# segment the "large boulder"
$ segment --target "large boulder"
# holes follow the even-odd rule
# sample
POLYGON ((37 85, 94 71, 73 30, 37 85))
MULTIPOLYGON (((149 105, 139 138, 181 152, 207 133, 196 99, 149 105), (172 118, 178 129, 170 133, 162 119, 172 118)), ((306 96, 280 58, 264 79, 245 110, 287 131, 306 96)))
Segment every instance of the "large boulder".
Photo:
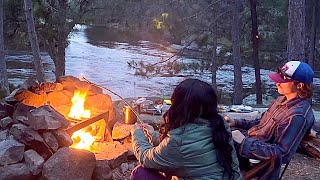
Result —
POLYGON ((0 165, 7 165, 16 163, 22 160, 23 158, 23 156, 25 145, 13 139, 8 139, 10 140, 5 140, 0 142, 0 165))
POLYGON ((50 106, 46 105, 45 105, 30 111, 27 115, 29 122, 31 128, 35 130, 43 129, 44 130, 54 129, 65 128, 69 126, 70 122, 61 114, 50 106))
POLYGON ((72 148, 65 147, 60 149, 44 163, 42 174, 42 178, 49 180, 61 180, 70 179, 75 180, 79 179, 84 180, 91 180, 91 179, 96 162, 95 157, 93 153, 85 150, 74 149, 72 148))
POLYGON ((18 140, 24 144, 28 147, 34 150, 39 154, 45 159, 47 159, 53 154, 50 148, 44 141, 44 140, 37 131, 32 130, 30 127, 26 127, 25 125, 21 124, 16 124, 11 127, 10 132, 14 137, 14 138, 18 140))

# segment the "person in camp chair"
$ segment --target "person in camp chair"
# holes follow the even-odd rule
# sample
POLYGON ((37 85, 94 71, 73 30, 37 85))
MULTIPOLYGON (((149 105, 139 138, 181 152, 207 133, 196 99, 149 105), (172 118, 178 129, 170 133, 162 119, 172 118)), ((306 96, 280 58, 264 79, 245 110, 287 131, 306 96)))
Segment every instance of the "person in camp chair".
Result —
POLYGON ((275 157, 278 159, 277 163, 269 166, 269 170, 264 172, 263 176, 274 179, 279 179, 281 164, 287 164, 292 158, 305 134, 310 132, 315 120, 311 106, 312 86, 314 75, 312 68, 306 63, 299 61, 289 61, 282 68, 278 68, 278 72, 276 72, 269 74, 269 78, 276 83, 279 94, 284 95, 279 97, 272 103, 267 111, 262 115, 261 119, 251 121, 247 121, 242 119, 232 119, 226 116, 225 119, 231 127, 242 129, 248 131, 242 131, 236 130, 232 131, 232 137, 236 143, 235 145, 238 152, 238 158, 240 162, 240 169, 247 171, 253 168, 250 165, 249 160, 259 160, 254 162, 264 162, 269 161, 275 157))

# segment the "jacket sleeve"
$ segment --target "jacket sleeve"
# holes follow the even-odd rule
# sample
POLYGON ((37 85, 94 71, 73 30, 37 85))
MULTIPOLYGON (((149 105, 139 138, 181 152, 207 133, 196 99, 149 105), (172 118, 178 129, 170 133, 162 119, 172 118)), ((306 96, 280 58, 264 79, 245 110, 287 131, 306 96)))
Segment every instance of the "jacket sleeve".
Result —
POLYGON ((235 119, 235 127, 240 128, 246 130, 247 130, 256 125, 259 124, 260 120, 260 119, 251 120, 249 121, 250 120, 240 119, 235 119))
POLYGON ((177 143, 173 138, 169 137, 165 138, 159 145, 154 147, 150 144, 143 131, 139 129, 134 131, 132 138, 132 144, 134 153, 136 157, 139 161, 143 167, 148 168, 160 170, 166 170, 175 169, 182 166, 182 157, 179 151, 179 147, 177 143))
POLYGON ((240 172, 239 166, 239 162, 238 160, 236 151, 234 147, 234 142, 231 134, 231 130, 229 126, 225 121, 224 123, 225 127, 230 135, 229 143, 232 147, 233 151, 232 149, 232 155, 231 153, 232 159, 232 166, 231 164, 233 171, 234 179, 240 180, 241 178, 242 180, 242 176, 240 172))
POLYGON ((152 146, 158 146, 159 144, 159 137, 160 135, 158 131, 154 131, 154 133, 153 133, 151 138, 149 138, 149 142, 150 142, 152 146))
POLYGON ((301 141, 306 131, 306 119, 301 115, 295 115, 288 121, 283 122, 278 124, 277 128, 275 130, 275 140, 273 144, 268 143, 255 138, 246 137, 241 144, 240 149, 240 155, 244 156, 248 158, 269 159, 273 156, 278 155, 284 156, 288 154, 293 146, 301 141))

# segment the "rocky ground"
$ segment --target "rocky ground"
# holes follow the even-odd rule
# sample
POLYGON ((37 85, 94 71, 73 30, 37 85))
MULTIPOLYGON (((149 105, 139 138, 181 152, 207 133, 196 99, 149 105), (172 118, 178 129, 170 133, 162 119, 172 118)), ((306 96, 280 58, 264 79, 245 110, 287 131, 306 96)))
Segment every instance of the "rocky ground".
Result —
MULTIPOLYGON (((300 153, 296 153, 294 157, 290 163, 282 178, 284 180, 315 180, 320 179, 320 168, 319 166, 320 160, 308 156, 300 153)), ((123 180, 129 180, 130 178, 130 172, 129 170, 124 172, 114 174, 113 178, 118 180, 122 179, 123 180)), ((282 171, 284 167, 284 165, 283 164, 282 171)))
POLYGON ((320 160, 298 153, 296 153, 294 157, 291 161, 287 169, 284 174, 283 179, 290 180, 313 180, 320 179, 320 168, 319 163, 320 165, 320 160))

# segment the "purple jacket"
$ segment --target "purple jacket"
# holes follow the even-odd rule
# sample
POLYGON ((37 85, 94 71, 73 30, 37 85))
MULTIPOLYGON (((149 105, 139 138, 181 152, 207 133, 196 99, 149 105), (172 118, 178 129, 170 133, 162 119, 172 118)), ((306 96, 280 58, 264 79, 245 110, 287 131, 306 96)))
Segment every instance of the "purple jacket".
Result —
POLYGON ((243 156, 248 158, 264 160, 270 159, 272 156, 281 155, 283 164, 289 162, 293 156, 306 132, 310 132, 315 120, 309 99, 302 99, 297 97, 287 102, 283 102, 287 99, 283 95, 274 101, 269 108, 263 115, 259 121, 259 119, 251 121, 241 120, 236 120, 236 127, 248 130, 248 136, 241 142, 239 153, 243 156))

